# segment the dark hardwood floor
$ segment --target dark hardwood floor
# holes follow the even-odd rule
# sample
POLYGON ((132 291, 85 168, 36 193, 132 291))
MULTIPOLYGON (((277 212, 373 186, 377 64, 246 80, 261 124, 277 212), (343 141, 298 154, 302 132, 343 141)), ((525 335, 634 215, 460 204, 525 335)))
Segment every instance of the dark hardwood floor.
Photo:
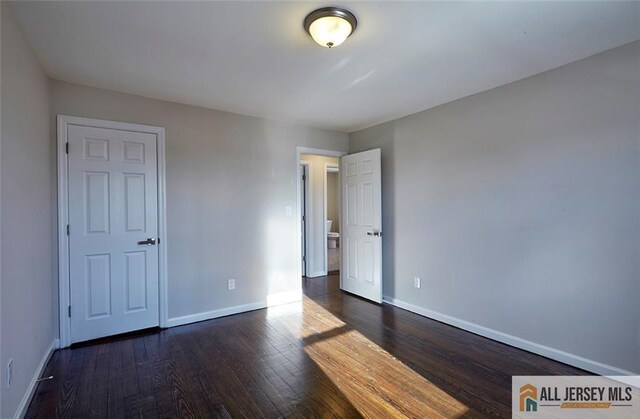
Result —
POLYGON ((56 352, 48 364, 44 376, 53 375, 53 380, 41 382, 28 410, 27 418, 78 417, 251 417, 472 417, 511 417, 511 375, 587 374, 581 370, 523 351, 478 336, 388 305, 377 305, 339 291, 337 274, 326 277, 304 280, 305 302, 172 328, 107 339, 56 352))

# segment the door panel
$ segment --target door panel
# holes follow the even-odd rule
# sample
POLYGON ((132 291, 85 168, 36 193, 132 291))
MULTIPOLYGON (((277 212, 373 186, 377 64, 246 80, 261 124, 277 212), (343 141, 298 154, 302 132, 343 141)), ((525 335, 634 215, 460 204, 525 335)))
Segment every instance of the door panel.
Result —
POLYGON ((357 239, 353 238, 345 238, 348 242, 347 251, 347 255, 345 259, 347 261, 348 271, 348 275, 347 276, 349 280, 357 280, 358 276, 358 267, 357 248, 358 244, 357 239))
POLYGON ((381 202, 381 175, 380 150, 376 149, 342 157, 342 165, 344 169, 342 179, 343 202, 342 217, 346 222, 341 234, 346 245, 342 247, 343 257, 343 262, 346 268, 341 271, 341 289, 359 295, 379 303, 382 299, 382 288, 381 265, 382 261, 381 202))
POLYGON ((146 283, 147 273, 146 264, 147 255, 145 251, 125 252, 125 264, 126 302, 125 311, 128 312, 136 310, 143 310, 147 308, 146 295, 146 283))
POLYGON ((85 273, 88 289, 87 302, 88 304, 87 317, 90 318, 102 317, 111 315, 111 280, 110 257, 109 253, 100 255, 88 255, 85 257, 86 265, 85 273))
POLYGON ((347 221, 347 225, 355 226, 358 224, 357 215, 357 185, 347 185, 347 199, 345 200, 347 208, 346 213, 348 214, 345 218, 347 221))
POLYGON ((109 161, 108 144, 109 144, 107 140, 96 139, 92 138, 83 138, 84 152, 84 160, 109 161))
POLYGON ((159 325, 158 288, 158 246, 137 244, 149 238, 157 238, 158 229, 157 172, 156 138, 154 134, 71 125, 68 127, 69 219, 70 228, 69 247, 71 319, 71 342, 73 343, 159 325))
POLYGON ((124 179, 124 193, 125 223, 125 228, 126 232, 144 232, 146 228, 145 226, 146 216, 145 200, 146 196, 145 191, 145 173, 136 174, 130 173, 125 173, 123 177, 124 179))
POLYGON ((98 234, 102 233, 109 234, 109 174, 104 172, 85 172, 85 178, 86 192, 84 196, 84 204, 87 210, 87 219, 86 228, 88 234, 98 234))
POLYGON ((362 220, 362 225, 364 226, 373 227, 375 214, 374 207, 374 200, 373 183, 367 182, 362 184, 362 211, 363 215, 362 220))

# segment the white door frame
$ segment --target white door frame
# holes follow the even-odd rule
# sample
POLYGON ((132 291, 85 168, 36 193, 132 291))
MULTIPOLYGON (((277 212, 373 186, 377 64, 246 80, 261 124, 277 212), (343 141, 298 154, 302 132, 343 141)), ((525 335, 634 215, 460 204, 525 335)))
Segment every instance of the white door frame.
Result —
MULTIPOLYGON (((304 254, 305 258, 303 265, 302 273, 306 277, 309 273, 309 254, 310 242, 309 238, 313 236, 309 227, 309 218, 310 208, 312 208, 312 194, 310 194, 311 176, 312 178, 311 162, 307 160, 300 160, 300 166, 305 166, 306 170, 306 178, 302 181, 300 181, 300 215, 302 218, 303 210, 306 217, 304 224, 304 231, 301 227, 301 235, 304 239, 304 254), (302 187, 304 183, 304 190, 302 187)), ((303 244, 301 241, 301 250, 303 244)), ((301 225, 302 227, 302 219, 301 221, 301 225)))
POLYGON ((158 198, 158 235, 160 239, 158 252, 159 296, 159 327, 167 327, 168 314, 167 283, 166 191, 165 164, 165 128, 159 127, 78 117, 57 115, 57 179, 58 191, 57 195, 58 217, 58 269, 59 305, 60 347, 69 347, 71 340, 70 334, 71 324, 68 309, 70 301, 69 252, 69 239, 67 235, 68 215, 68 171, 66 147, 68 127, 73 125, 156 134, 157 142, 158 198))
MULTIPOLYGON (((302 204, 302 199, 301 195, 302 191, 301 176, 300 163, 301 165, 301 154, 307 154, 334 157, 339 158, 348 154, 347 152, 299 146, 296 146, 296 172, 297 176, 296 201, 296 214, 297 228, 296 241, 297 245, 296 247, 298 254, 296 258, 298 261, 298 277, 302 279, 302 261, 299 254, 301 250, 302 242, 301 244, 302 228, 301 224, 302 204)), ((325 224, 325 248, 326 246, 326 222, 325 224)), ((309 237, 307 237, 307 244, 309 241, 309 237)), ((309 252, 309 247, 307 247, 307 252, 309 252)), ((309 266, 307 263, 307 269, 309 266)))

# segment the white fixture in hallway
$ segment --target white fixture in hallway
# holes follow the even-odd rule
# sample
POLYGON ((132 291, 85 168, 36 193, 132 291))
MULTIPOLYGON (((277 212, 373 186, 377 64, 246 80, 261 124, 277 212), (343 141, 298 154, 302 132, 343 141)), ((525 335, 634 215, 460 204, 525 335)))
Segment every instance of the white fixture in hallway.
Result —
POLYGON ((327 247, 331 249, 333 249, 337 248, 338 242, 338 240, 340 236, 338 232, 333 232, 331 231, 333 222, 332 220, 328 220, 326 221, 327 225, 327 247))

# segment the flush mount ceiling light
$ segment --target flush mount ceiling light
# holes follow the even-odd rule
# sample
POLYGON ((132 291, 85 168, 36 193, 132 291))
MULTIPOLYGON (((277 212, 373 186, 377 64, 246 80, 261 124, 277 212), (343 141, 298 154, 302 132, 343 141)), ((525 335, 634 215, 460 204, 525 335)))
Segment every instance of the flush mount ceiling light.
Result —
POLYGON ((324 47, 331 48, 342 44, 356 28, 357 24, 357 19, 352 13, 344 9, 333 7, 325 7, 312 12, 305 18, 304 23, 305 29, 318 44, 324 47))

